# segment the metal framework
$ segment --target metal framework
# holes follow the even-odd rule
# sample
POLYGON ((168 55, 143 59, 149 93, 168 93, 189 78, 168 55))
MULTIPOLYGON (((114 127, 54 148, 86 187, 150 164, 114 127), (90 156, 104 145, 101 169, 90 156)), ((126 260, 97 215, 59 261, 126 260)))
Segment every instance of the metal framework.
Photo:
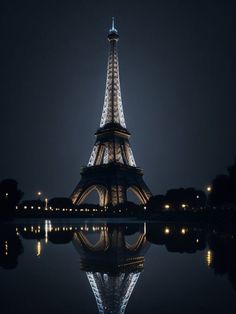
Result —
POLYGON ((82 179, 77 186, 71 196, 72 202, 78 204, 82 203, 89 193, 94 189, 98 192, 100 205, 105 205, 110 204, 114 205, 125 202, 127 198, 126 193, 130 188, 138 197, 142 203, 146 203, 151 194, 148 188, 142 178, 143 173, 141 169, 137 168, 132 150, 129 141, 130 134, 126 128, 121 95, 119 72, 119 67, 117 45, 119 38, 118 32, 114 25, 114 19, 108 34, 109 48, 105 94, 103 109, 99 128, 95 134, 96 139, 87 167, 84 167, 81 172, 82 179))
MULTIPOLYGON (((117 45, 118 37, 115 38, 110 36, 110 49, 108 58, 107 73, 106 85, 104 103, 101 120, 100 127, 102 127, 106 124, 111 123, 115 123, 120 124, 124 128, 126 128, 125 120, 124 116, 122 103, 120 83, 119 72, 119 65, 118 58, 117 45)), ((117 30, 113 29, 112 28, 111 32, 117 34, 117 30)))
POLYGON ((125 313, 125 310, 130 297, 135 286, 139 278, 140 272, 134 273, 122 273, 117 276, 110 276, 106 273, 90 272, 86 272, 86 274, 95 297, 99 313, 99 314, 110 313, 117 313, 121 314, 125 313))

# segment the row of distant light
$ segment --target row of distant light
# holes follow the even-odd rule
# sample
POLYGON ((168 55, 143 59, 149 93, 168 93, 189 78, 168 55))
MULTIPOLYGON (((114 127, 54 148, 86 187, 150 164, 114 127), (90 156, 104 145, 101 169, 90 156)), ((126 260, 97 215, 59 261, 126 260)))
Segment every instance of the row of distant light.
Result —
MULTIPOLYGON (((104 209, 99 210, 95 208, 91 209, 85 208, 84 210, 83 208, 79 209, 75 208, 76 209, 69 208, 71 209, 66 208, 60 209, 61 208, 57 208, 53 209, 52 207, 45 207, 37 206, 35 207, 31 205, 32 206, 26 206, 26 205, 22 207, 25 209, 35 209, 33 208, 40 210, 42 209, 46 211, 59 211, 68 212, 66 211, 73 212, 71 211, 80 212, 91 212, 89 211, 96 212, 106 212, 107 207, 105 205, 104 209)), ((20 210, 20 206, 16 206, 17 211, 19 208, 20 210)), ((123 211, 120 209, 117 211, 120 213, 123 211)), ((113 209, 113 213, 116 213, 115 209, 114 211, 113 209)), ((127 207, 126 210, 127 212, 127 207)))
MULTIPOLYGON (((56 208, 54 209, 51 207, 48 208, 46 207, 37 206, 36 208, 40 210, 41 209, 55 211, 61 211, 59 210, 66 211, 70 211, 70 212, 74 210, 75 211, 77 211, 79 210, 77 209, 70 209, 66 208, 60 209, 62 208, 56 208)), ((22 208, 27 209, 33 209, 36 207, 32 206, 26 206, 26 205, 22 208)), ((91 209, 86 208, 84 209, 82 208, 78 211, 83 211, 89 212, 90 210, 91 209)), ((188 207, 190 205, 182 203, 184 204, 181 204, 181 207, 184 208, 188 207)), ((169 204, 165 204, 164 207, 166 209, 168 209, 172 206, 169 204)), ((96 212, 99 210, 97 209, 94 208, 93 210, 92 208, 91 211, 96 212)), ((19 209, 19 206, 16 206, 16 209, 19 209)), ((144 209, 146 209, 146 206, 144 206, 144 209)), ((102 212, 103 210, 101 209, 100 211, 102 212)), ((118 211, 121 212, 121 210, 118 211)))
MULTIPOLYGON (((108 229, 108 227, 104 226, 98 227, 100 226, 92 226, 91 228, 86 226, 76 227, 71 227, 73 226, 67 227, 53 227, 51 226, 48 231, 50 232, 53 231, 75 231, 79 230, 84 231, 91 231, 89 230, 96 231, 104 231, 108 229)), ((24 232, 31 231, 29 232, 36 233, 40 233, 41 231, 41 227, 39 226, 33 227, 35 226, 30 226, 29 228, 25 227, 23 229, 24 232)), ((18 236, 19 234, 19 228, 16 228, 16 232, 18 236)))
MULTIPOLYGON (((171 233, 171 229, 169 227, 165 227, 164 229, 164 233, 168 235, 169 234, 171 233)), ((186 228, 181 228, 180 233, 184 235, 188 232, 188 229, 186 228)))
MULTIPOLYGON (((100 226, 93 226, 90 228, 87 226, 82 227, 84 226, 78 227, 80 228, 69 226, 71 227, 52 227, 51 225, 48 231, 50 232, 53 231, 72 231, 76 230, 87 231, 93 230, 91 231, 104 231, 108 229, 108 227, 104 226, 98 227, 100 226)), ((30 226, 29 228, 25 227, 23 229, 24 232, 30 231, 31 232, 37 233, 41 232, 41 227, 39 226, 33 227, 35 226, 30 226)), ((171 233, 171 228, 169 227, 165 227, 164 229, 164 233, 167 235, 171 233)), ((182 229, 181 227, 180 233, 184 235, 188 232, 188 229, 183 227, 182 229)), ((16 228, 16 232, 19 233, 19 228, 16 228)), ((197 238, 197 242, 199 242, 199 241, 197 238)))
MULTIPOLYGON (((171 205, 169 204, 165 204, 163 207, 166 209, 170 209, 171 207, 171 205)), ((183 209, 188 207, 190 205, 186 204, 182 203, 184 204, 181 204, 181 208, 183 208, 183 209)), ((146 208, 148 207, 144 206, 144 210, 146 210, 146 208)), ((199 196, 196 197, 199 198, 199 196)))
MULTIPOLYGON (((206 190, 207 192, 211 192, 212 191, 212 187, 211 186, 207 186, 206 190)), ((182 205, 181 203, 181 208, 186 208, 190 205, 184 203, 182 205)), ((169 204, 165 204, 164 207, 166 209, 168 209, 172 206, 169 204)), ((198 195, 195 197, 198 199, 201 197, 198 195)))
MULTIPOLYGON (((164 207, 166 209, 170 209, 171 207, 171 205, 169 204, 165 204, 164 207)), ((189 206, 186 204, 181 204, 181 208, 186 208, 189 206)))
MULTIPOLYGON (((52 207, 46 208, 48 207, 35 206, 37 207, 33 206, 26 206, 26 205, 22 207, 25 209, 34 209, 34 208, 39 210, 44 209, 46 211, 50 210, 51 211, 68 211, 72 212, 73 211, 77 212, 77 211, 83 212, 83 211, 87 212, 91 211, 96 212, 99 210, 97 209, 91 209, 91 210, 87 208, 83 209, 79 209, 79 211, 78 209, 66 208, 60 209, 62 208, 57 208, 53 209, 52 207)), ((16 206, 16 209, 20 209, 19 206, 16 206)), ((102 209, 101 211, 103 211, 102 209)))
MULTIPOLYGON (((186 208, 190 205, 184 203, 182 205, 181 203, 181 208, 186 208)), ((168 209, 172 206, 169 204, 165 204, 164 207, 166 209, 168 209)), ((209 187, 211 186, 207 187, 207 191, 210 192, 211 191, 211 187, 209 187)), ((198 195, 195 197, 198 199, 201 197, 198 195)))

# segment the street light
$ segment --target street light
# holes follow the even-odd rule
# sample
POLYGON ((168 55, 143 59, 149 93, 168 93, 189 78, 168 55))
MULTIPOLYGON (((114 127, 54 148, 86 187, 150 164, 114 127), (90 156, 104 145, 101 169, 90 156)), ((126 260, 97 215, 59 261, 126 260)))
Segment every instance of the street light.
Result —
POLYGON ((210 185, 209 184, 206 188, 207 199, 206 200, 206 206, 210 205, 209 204, 210 196, 211 191, 212 193, 212 186, 210 185))
POLYGON ((45 210, 48 210, 48 198, 45 198, 45 210))
POLYGON ((209 194, 212 190, 212 185, 211 187, 210 185, 206 187, 206 190, 209 194))

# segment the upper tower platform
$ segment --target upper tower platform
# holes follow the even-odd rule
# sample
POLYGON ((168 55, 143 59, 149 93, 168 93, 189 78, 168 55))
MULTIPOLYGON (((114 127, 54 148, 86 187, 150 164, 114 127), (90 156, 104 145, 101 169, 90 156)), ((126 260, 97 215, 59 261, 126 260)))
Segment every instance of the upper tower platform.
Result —
POLYGON ((109 31, 108 36, 107 36, 109 41, 113 41, 112 40, 118 41, 119 39, 119 37, 117 29, 115 28, 115 24, 114 17, 112 17, 112 25, 109 31))

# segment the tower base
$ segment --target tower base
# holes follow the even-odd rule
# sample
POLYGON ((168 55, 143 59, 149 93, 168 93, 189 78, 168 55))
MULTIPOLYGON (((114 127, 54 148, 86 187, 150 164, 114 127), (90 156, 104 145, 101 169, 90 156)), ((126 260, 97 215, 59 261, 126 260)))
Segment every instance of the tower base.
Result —
POLYGON ((99 206, 105 206, 110 204, 114 206, 118 204, 121 204, 127 201, 127 192, 130 188, 143 204, 147 202, 151 195, 151 193, 143 180, 143 171, 139 168, 116 163, 110 163, 103 165, 88 167, 83 167, 81 171, 81 179, 79 183, 76 187, 71 196, 71 199, 73 203, 78 205, 82 203, 89 194, 94 190, 98 191, 99 199, 99 206))

